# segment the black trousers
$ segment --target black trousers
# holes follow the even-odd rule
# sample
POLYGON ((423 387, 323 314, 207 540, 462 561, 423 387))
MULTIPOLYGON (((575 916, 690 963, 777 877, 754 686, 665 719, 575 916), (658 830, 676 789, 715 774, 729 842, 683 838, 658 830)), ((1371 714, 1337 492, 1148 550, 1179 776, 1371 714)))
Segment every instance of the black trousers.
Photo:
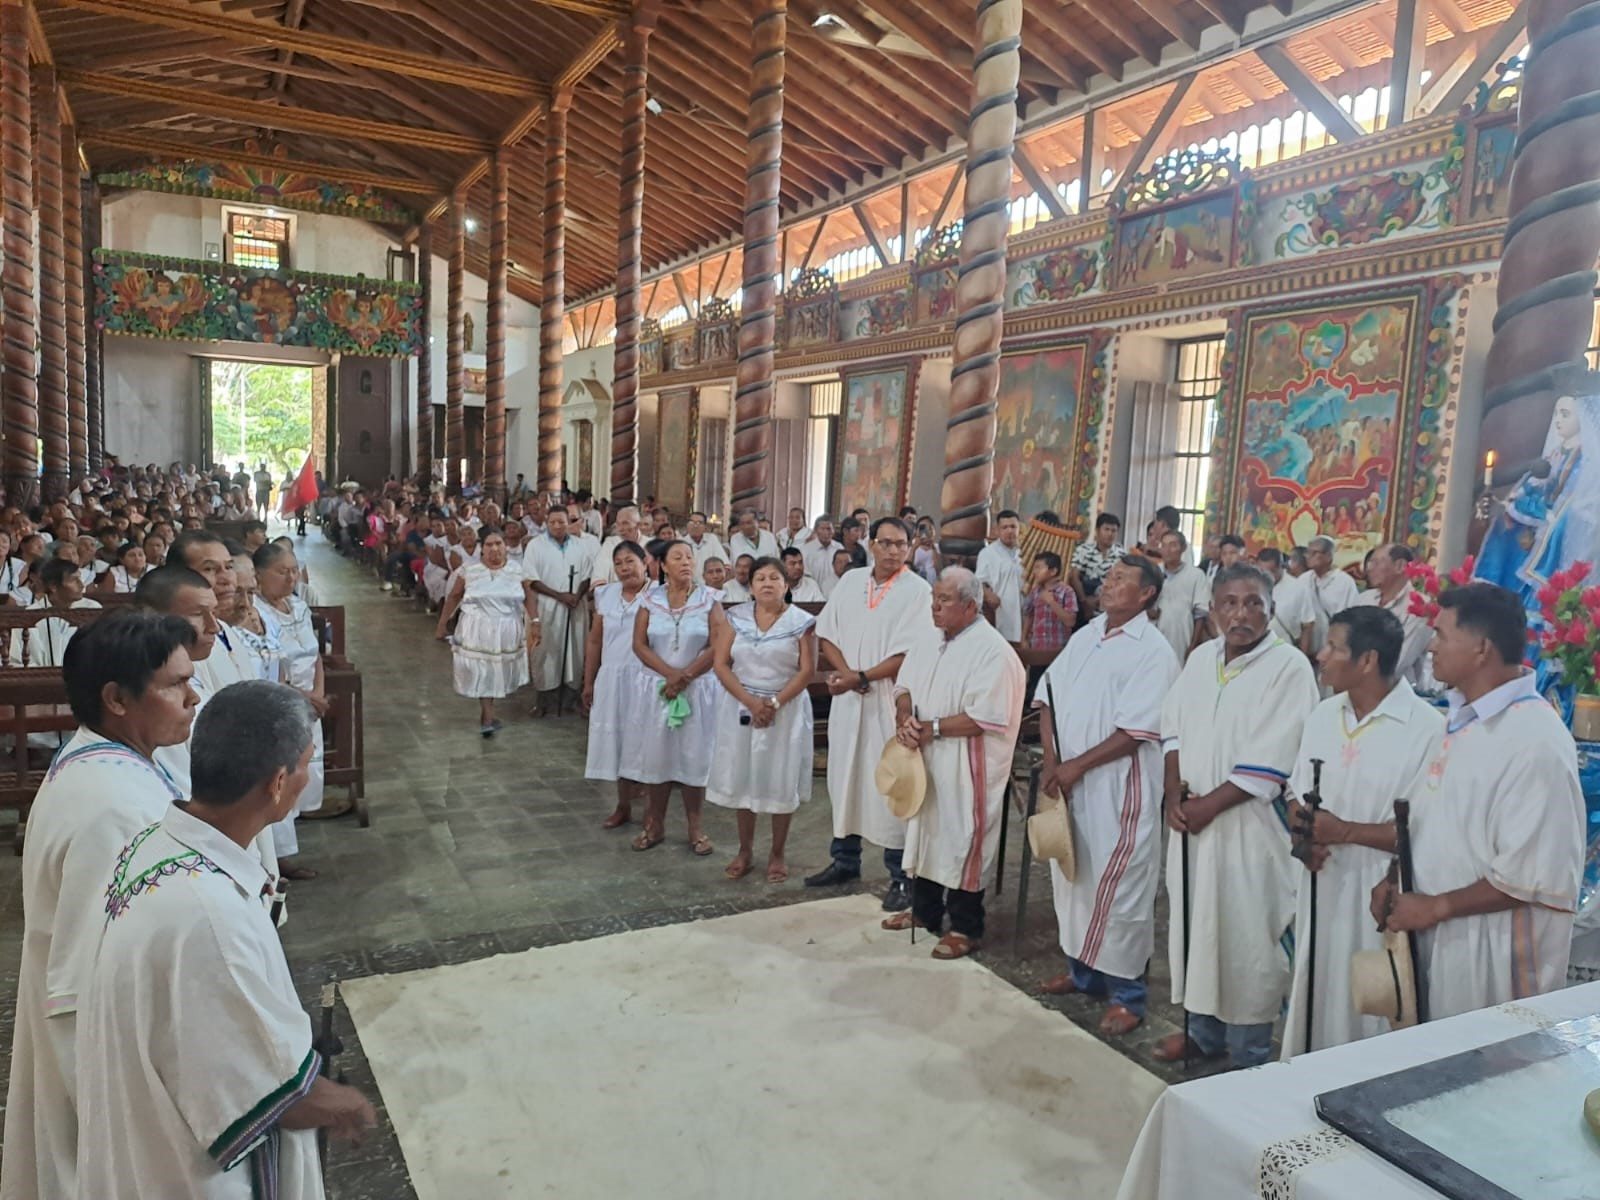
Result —
POLYGON ((913 880, 912 895, 912 912, 917 923, 935 934, 943 934, 944 919, 948 915, 951 932, 961 934, 974 941, 982 939, 985 924, 984 891, 965 891, 944 886, 931 880, 919 877, 913 880))

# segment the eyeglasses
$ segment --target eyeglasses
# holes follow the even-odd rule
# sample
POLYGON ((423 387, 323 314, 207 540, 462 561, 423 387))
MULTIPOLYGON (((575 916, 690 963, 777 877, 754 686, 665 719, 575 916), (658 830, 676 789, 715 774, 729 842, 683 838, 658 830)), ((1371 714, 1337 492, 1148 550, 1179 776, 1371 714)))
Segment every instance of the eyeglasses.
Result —
POLYGON ((903 539, 887 539, 880 537, 874 540, 876 545, 886 550, 899 549, 903 550, 909 548, 909 542, 903 539))

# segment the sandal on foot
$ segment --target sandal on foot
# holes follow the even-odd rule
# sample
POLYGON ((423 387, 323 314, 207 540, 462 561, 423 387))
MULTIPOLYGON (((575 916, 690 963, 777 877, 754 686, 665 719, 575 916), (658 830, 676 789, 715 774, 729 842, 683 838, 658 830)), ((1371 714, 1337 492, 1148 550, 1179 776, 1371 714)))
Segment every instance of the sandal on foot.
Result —
POLYGON ((1036 991, 1039 995, 1059 996, 1079 993, 1081 989, 1077 986, 1070 973, 1063 973, 1039 985, 1036 991))
POLYGON ((915 923, 915 918, 909 910, 903 910, 883 919, 880 924, 881 929, 893 931, 903 931, 912 927, 915 923))
POLYGON ((645 830, 635 837, 630 844, 633 851, 647 851, 662 843, 665 839, 664 834, 656 831, 645 830))
POLYGON ((769 884, 776 884, 786 882, 789 876, 788 870, 786 866, 775 866, 769 864, 767 871, 766 879, 769 884))
POLYGON ((1099 1031, 1104 1037, 1121 1037, 1131 1032, 1142 1023, 1142 1017, 1120 1004, 1112 1004, 1099 1024, 1099 1031))
POLYGON ((962 934, 952 932, 944 935, 932 951, 932 957, 942 960, 954 960, 970 955, 979 948, 979 944, 962 934))
POLYGON ((602 822, 602 829, 614 829, 631 822, 631 811, 618 809, 611 814, 602 822))
POLYGON ((695 856, 708 856, 714 852, 714 845, 707 836, 702 833, 690 842, 690 847, 695 856))
POLYGON ((753 868, 751 862, 746 860, 741 863, 738 858, 729 863, 725 870, 726 877, 731 880, 738 880, 749 874, 753 868))

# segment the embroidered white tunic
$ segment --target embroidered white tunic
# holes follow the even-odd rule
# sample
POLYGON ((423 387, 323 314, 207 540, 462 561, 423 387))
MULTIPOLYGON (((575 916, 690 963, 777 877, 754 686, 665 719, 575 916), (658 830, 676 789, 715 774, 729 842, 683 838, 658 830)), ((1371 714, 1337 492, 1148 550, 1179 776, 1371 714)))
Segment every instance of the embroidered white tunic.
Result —
POLYGON ((1355 603, 1386 608, 1402 623, 1403 641, 1396 675, 1406 680, 1416 688, 1428 688, 1437 686, 1432 677, 1427 652, 1431 642, 1433 631, 1426 618, 1410 611, 1410 603, 1414 590, 1408 582, 1397 594, 1392 602, 1385 604, 1378 589, 1369 589, 1360 593, 1355 603))
POLYGON ((836 551, 843 547, 836 539, 824 545, 814 540, 802 548, 806 574, 815 579, 825 598, 830 595, 839 578, 833 571, 833 558, 836 551))
MULTIPOLYGON (((1289 788, 1299 798, 1310 792, 1314 777, 1311 759, 1323 761, 1320 791, 1325 809, 1346 821, 1377 824, 1393 821, 1393 799, 1414 794, 1444 725, 1443 715, 1416 694, 1402 678, 1379 705, 1358 722, 1346 693, 1324 700, 1307 719, 1289 788)), ((1389 1032, 1389 1021, 1355 1012, 1350 997, 1350 955, 1384 947, 1370 914, 1370 893, 1389 868, 1392 855, 1363 846, 1337 845, 1317 875, 1317 924, 1315 932, 1315 994, 1312 998, 1312 1049, 1321 1049, 1389 1032)), ((1282 1044, 1283 1059, 1304 1052, 1310 948, 1310 872, 1296 862, 1298 891, 1295 924, 1293 979, 1282 1044)))
POLYGON ((135 835, 106 875, 112 886, 99 890, 105 929, 94 974, 83 999, 77 1076, 81 1118, 79 1195, 104 1200, 319 1200, 324 1195, 313 1130, 281 1130, 280 1120, 313 1086, 321 1061, 311 1047, 311 1022, 298 1000, 281 945, 266 908, 267 878, 255 854, 180 808, 171 808, 159 823, 135 835))
POLYGON ((775 535, 770 531, 759 528, 757 537, 753 542, 741 531, 735 530, 730 536, 727 544, 730 568, 739 556, 748 555, 755 559, 766 557, 779 558, 780 549, 775 535))
POLYGON ((1165 574, 1161 593, 1158 603, 1157 627, 1172 648, 1181 665, 1186 658, 1194 636, 1196 621, 1208 615, 1211 602, 1211 582, 1198 567, 1184 563, 1176 573, 1165 574))
POLYGON ((977 556, 975 573, 979 581, 994 591, 999 601, 994 617, 994 626, 1008 642, 1020 643, 1022 635, 1022 612, 1023 572, 1020 548, 1014 547, 1008 548, 997 540, 986 544, 977 556))
POLYGON ((1426 973, 1430 1020, 1544 993, 1564 986, 1584 850, 1584 805, 1577 772, 1575 742, 1560 718, 1536 690, 1532 673, 1526 673, 1468 705, 1454 692, 1446 730, 1416 796, 1412 812, 1415 885, 1420 892, 1439 895, 1487 878, 1499 891, 1524 903, 1515 909, 1446 921, 1418 939, 1426 973))
POLYGON ((694 553, 695 565, 695 579, 702 583, 705 562, 714 557, 727 562, 727 554, 720 540, 713 534, 707 533, 697 542, 690 538, 686 538, 694 553))
POLYGON ((980 616, 950 639, 930 622, 919 630, 903 664, 894 691, 909 694, 915 712, 925 721, 962 715, 972 718, 984 732, 974 737, 941 737, 923 749, 928 791, 921 809, 907 823, 903 864, 907 874, 956 889, 979 893, 996 859, 1003 804, 1026 691, 1026 671, 1008 639, 980 616))
POLYGON ((1305 625, 1314 623, 1308 584, 1306 576, 1296 577, 1285 573, 1273 587, 1274 609, 1271 626, 1274 633, 1291 645, 1298 646, 1305 625))
MULTIPOLYGON (((532 682, 539 691, 552 691, 563 685, 581 688, 584 676, 583 661, 588 622, 588 606, 583 602, 570 609, 550 596, 539 594, 537 600, 542 636, 534 657, 532 682), (566 672, 562 672, 564 632, 566 636, 566 672)), ((556 592, 576 591, 583 582, 591 578, 595 568, 594 554, 589 542, 571 535, 561 544, 546 534, 534 540, 524 554, 524 572, 529 581, 537 581, 556 592)))
POLYGON ((1163 701, 1180 671, 1177 657, 1156 626, 1142 613, 1108 633, 1104 614, 1073 636, 1035 688, 1033 703, 1049 707, 1053 696, 1056 744, 1062 761, 1084 754, 1119 730, 1139 741, 1134 754, 1089 770, 1074 788, 1068 800, 1077 874, 1070 884, 1053 861, 1051 871, 1061 948, 1069 957, 1117 978, 1140 978, 1154 950, 1154 907, 1159 878, 1163 770, 1160 731, 1163 701))
POLYGON ((1186 963, 1181 914, 1183 890, 1182 835, 1168 838, 1166 885, 1172 904, 1168 949, 1175 1004, 1233 1025, 1269 1024, 1277 1017, 1290 982, 1290 958, 1285 935, 1292 921, 1296 882, 1289 837, 1279 800, 1298 751, 1305 720, 1319 699, 1310 664, 1303 653, 1269 635, 1255 649, 1223 665, 1224 640, 1212 639, 1194 650, 1167 698, 1162 713, 1163 752, 1178 752, 1180 776, 1197 798, 1230 781, 1253 797, 1229 809, 1188 840, 1193 948, 1186 963))
POLYGON ((808 575, 804 575, 799 582, 789 586, 789 598, 792 603, 823 603, 826 599, 816 580, 808 575))
POLYGON ((7 1200, 39 1200, 80 1195, 75 1186, 78 1119, 75 1080, 75 1041, 80 992, 86 986, 104 922, 104 887, 121 846, 143 828, 160 819, 180 794, 171 780, 153 761, 81 727, 58 755, 36 797, 27 827, 23 861, 23 943, 0 1175, 0 1195, 7 1200))
MULTIPOLYGON (((833 697, 828 722, 828 786, 833 812, 834 837, 861 835, 879 846, 896 850, 905 846, 906 824, 893 816, 875 785, 875 771, 884 746, 895 732, 894 680, 873 680, 866 696, 852 690, 833 697)), ((923 633, 931 628, 931 587, 906 567, 883 586, 874 581, 870 568, 857 568, 842 576, 817 621, 817 636, 836 645, 851 670, 864 672, 888 658, 906 653, 923 633)), ((822 658, 821 667, 826 674, 833 668, 822 658)))
POLYGON ((1331 568, 1325 576, 1319 576, 1314 572, 1307 572, 1301 579, 1301 583, 1305 586, 1314 625, 1312 648, 1313 653, 1319 652, 1326 641, 1330 619, 1345 609, 1354 606, 1358 600, 1358 589, 1352 577, 1343 570, 1331 568))

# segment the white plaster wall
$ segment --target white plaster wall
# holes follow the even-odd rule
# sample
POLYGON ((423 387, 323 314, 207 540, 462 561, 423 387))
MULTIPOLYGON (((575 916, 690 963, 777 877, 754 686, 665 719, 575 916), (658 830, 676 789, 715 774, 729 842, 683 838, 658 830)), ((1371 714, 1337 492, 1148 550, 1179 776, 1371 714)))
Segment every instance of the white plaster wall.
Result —
POLYGON ((200 359, 170 343, 139 339, 107 337, 104 361, 106 408, 105 450, 126 463, 156 463, 164 466, 178 460, 199 460, 198 388, 200 359))

